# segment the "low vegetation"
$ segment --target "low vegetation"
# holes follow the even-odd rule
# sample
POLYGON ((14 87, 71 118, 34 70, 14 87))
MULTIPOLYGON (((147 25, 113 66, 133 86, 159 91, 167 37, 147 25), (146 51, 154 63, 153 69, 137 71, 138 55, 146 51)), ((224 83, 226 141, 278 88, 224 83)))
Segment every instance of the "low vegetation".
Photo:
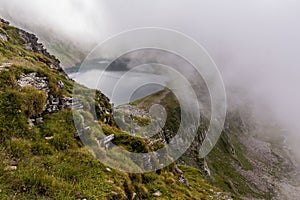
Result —
MULTIPOLYGON (((103 164, 93 156, 80 140, 76 139, 76 129, 74 125, 73 113, 71 109, 62 109, 53 113, 43 112, 48 97, 45 92, 33 87, 20 87, 17 82, 21 75, 35 72, 41 77, 46 77, 50 91, 49 93, 55 97, 72 97, 74 82, 70 80, 62 73, 50 68, 51 58, 37 52, 29 51, 24 47, 25 40, 20 36, 18 29, 0 22, 0 33, 7 35, 8 41, 0 40, 0 65, 6 67, 0 67, 0 195, 0 199, 85 199, 171 199, 228 199, 230 195, 210 185, 203 179, 199 170, 185 166, 179 166, 189 181, 188 186, 179 182, 178 177, 173 170, 173 165, 162 170, 144 174, 131 174, 111 169, 103 164), (41 115, 44 120, 33 125, 29 123, 28 119, 37 117, 41 115), (64 89, 59 88, 58 81, 63 81, 64 89), (161 192, 156 198, 154 193, 161 192)), ((153 150, 142 138, 136 138, 114 126, 114 122, 104 125, 103 121, 106 116, 96 113, 106 135, 115 134, 113 143, 131 152, 147 152, 153 150)), ((107 100, 97 100, 96 108, 103 107, 110 111, 111 106, 107 100)), ((78 96, 86 110, 92 109, 90 102, 94 99, 86 100, 78 96)), ((79 86, 83 92, 89 93, 94 92, 101 93, 79 86)), ((141 119, 134 119, 145 125, 148 122, 141 119)), ((91 118, 88 113, 80 113, 91 118)), ((93 127, 92 133, 97 134, 93 127)))

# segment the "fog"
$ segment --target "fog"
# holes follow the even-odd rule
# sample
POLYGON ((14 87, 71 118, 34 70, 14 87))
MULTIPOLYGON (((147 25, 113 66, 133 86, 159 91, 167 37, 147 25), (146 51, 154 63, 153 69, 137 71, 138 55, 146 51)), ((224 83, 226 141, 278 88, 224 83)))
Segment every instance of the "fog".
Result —
POLYGON ((52 34, 56 37, 66 38, 77 45, 82 51, 87 52, 100 42, 119 32, 138 27, 162 27, 177 30, 192 37, 205 47, 218 66, 223 77, 229 98, 237 102, 242 102, 246 99, 255 102, 255 109, 257 116, 267 116, 278 119, 286 130, 289 137, 296 145, 300 142, 300 123, 298 123, 300 110, 300 94, 299 90, 300 82, 300 53, 300 2, 296 0, 224 0, 220 1, 214 0, 162 0, 158 1, 142 0, 111 0, 107 1, 95 0, 66 0, 62 1, 54 0, 0 0, 0 15, 9 20, 14 24, 23 27, 42 36, 47 32, 52 34), (231 91, 239 91, 237 94, 231 91))

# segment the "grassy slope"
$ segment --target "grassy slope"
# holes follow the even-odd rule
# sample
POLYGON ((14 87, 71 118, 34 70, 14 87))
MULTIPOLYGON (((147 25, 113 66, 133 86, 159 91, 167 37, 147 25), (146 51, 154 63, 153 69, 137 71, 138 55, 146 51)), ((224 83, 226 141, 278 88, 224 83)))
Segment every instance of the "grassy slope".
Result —
MULTIPOLYGON (((39 112, 45 101, 40 101, 43 92, 33 88, 24 90, 17 85, 16 81, 22 73, 36 72, 41 76, 47 77, 52 94, 56 96, 71 96, 74 83, 56 71, 49 68, 46 64, 50 59, 41 54, 27 51, 23 46, 24 41, 19 35, 16 28, 0 23, 0 32, 8 36, 8 41, 0 40, 0 66, 4 63, 13 64, 0 72, 0 195, 0 199, 78 199, 82 198, 95 199, 130 199, 135 191, 137 194, 136 199, 151 199, 154 191, 161 190, 162 196, 156 199, 224 199, 224 193, 205 182, 198 170, 190 167, 180 166, 189 180, 190 188, 178 182, 178 178, 172 171, 172 167, 164 169, 160 173, 130 174, 114 170, 108 171, 105 166, 95 159, 82 144, 80 141, 74 139, 75 128, 73 124, 73 118, 72 111, 66 109, 54 114, 43 114, 44 122, 31 128, 27 123, 27 118, 39 112), (65 90, 60 90, 57 86, 57 80, 62 80, 65 85, 65 90), (8 166, 17 166, 17 170, 8 170, 8 166), (45 137, 53 136, 52 140, 46 140, 45 137), (30 99, 30 101, 23 100, 30 99)), ((117 135, 115 142, 129 150, 134 150, 135 144, 144 144, 143 148, 149 149, 146 144, 113 127, 105 125, 103 130, 107 134, 113 133, 117 135)), ((87 92, 91 91, 83 87, 81 88, 87 92)))
MULTIPOLYGON (((237 166, 244 170, 253 170, 252 166, 246 156, 246 148, 239 140, 239 136, 242 132, 238 125, 237 120, 231 118, 229 122, 231 129, 223 131, 221 137, 215 147, 206 158, 206 160, 211 172, 211 176, 206 176, 205 172, 201 171, 206 180, 212 184, 226 191, 228 191, 241 197, 246 197, 262 199, 271 199, 271 194, 259 190, 254 183, 247 179, 237 170, 237 166), (234 149, 234 154, 232 153, 232 149, 234 149)), ((132 104, 142 108, 149 108, 150 105, 158 99, 161 99, 159 103, 165 107, 169 117, 168 121, 173 123, 166 123, 166 128, 176 132, 178 127, 173 125, 180 123, 180 111, 178 103, 174 99, 176 98, 170 92, 166 94, 166 91, 161 91, 137 101, 132 104)), ((203 160, 198 158, 198 152, 199 142, 198 144, 192 145, 188 151, 179 159, 189 166, 201 169, 203 160)), ((205 121, 204 122, 199 129, 199 134, 205 132, 207 125, 205 121)))

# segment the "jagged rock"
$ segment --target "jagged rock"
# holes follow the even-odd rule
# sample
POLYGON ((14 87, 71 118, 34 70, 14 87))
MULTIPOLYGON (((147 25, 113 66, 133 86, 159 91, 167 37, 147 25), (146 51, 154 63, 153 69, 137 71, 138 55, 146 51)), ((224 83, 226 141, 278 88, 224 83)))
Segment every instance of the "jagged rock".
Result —
POLYGON ((35 73, 25 74, 21 75, 21 78, 18 80, 17 81, 18 85, 22 87, 31 86, 36 88, 40 90, 42 90, 48 94, 50 91, 48 84, 47 78, 45 77, 39 77, 38 78, 37 73, 33 72, 35 73))
MULTIPOLYGON (((50 94, 50 90, 47 79, 46 77, 40 77, 35 73, 31 73, 29 74, 23 74, 19 80, 17 80, 18 85, 22 87, 31 86, 36 88, 36 89, 44 91, 48 96, 47 101, 45 107, 45 111, 46 109, 47 113, 52 113, 57 112, 64 108, 70 108, 73 106, 74 109, 80 109, 84 108, 80 101, 76 98, 60 97, 56 97, 50 94)), ((64 85, 62 81, 58 81, 58 85, 60 89, 64 89, 64 85)))
POLYGON ((73 98, 72 98, 65 97, 61 98, 61 101, 64 106, 64 108, 71 108, 72 106, 73 98))
POLYGON ((5 41, 9 40, 8 39, 6 35, 2 33, 0 33, 0 38, 5 41))
POLYGON ((210 170, 206 161, 206 159, 204 159, 203 164, 203 171, 207 174, 205 175, 211 176, 211 174, 210 170))
POLYGON ((48 66, 52 69, 59 70, 59 72, 61 68, 60 68, 59 64, 51 64, 48 66))
POLYGON ((187 186, 189 186, 188 180, 182 175, 180 175, 179 178, 179 182, 187 186))
POLYGON ((60 61, 54 56, 49 54, 49 52, 44 48, 43 44, 42 44, 38 42, 38 38, 33 34, 27 32, 23 30, 19 29, 19 34, 24 40, 24 47, 29 51, 36 52, 44 55, 49 58, 49 63, 45 63, 50 67, 48 68, 54 69, 62 73, 67 77, 60 65, 60 61))
POLYGON ((5 20, 0 18, 0 21, 5 24, 9 25, 10 23, 9 22, 5 20))
POLYGON ((33 128, 34 126, 33 120, 32 119, 28 119, 28 122, 27 122, 30 128, 33 128))
POLYGON ((153 197, 160 197, 162 194, 159 190, 157 191, 151 195, 155 196, 153 197))
POLYGON ((60 79, 58 82, 58 86, 62 91, 64 88, 64 84, 60 79))
MULTIPOLYGON (((48 113, 52 113, 57 112, 64 108, 71 108, 74 100, 73 98, 63 97, 54 97, 53 95, 49 95, 48 99, 47 100, 46 106, 47 110, 48 113)), ((79 102, 78 104, 83 108, 83 107, 79 102)))
POLYGON ((49 98, 51 105, 59 105, 59 98, 56 98, 52 95, 51 94, 49 98))
POLYGON ((51 94, 47 100, 46 106, 47 108, 47 112, 50 113, 58 112, 61 108, 60 107, 62 106, 59 106, 60 100, 59 98, 55 97, 52 95, 51 94))
MULTIPOLYGON (((48 97, 45 106, 44 110, 45 110, 49 113, 53 113, 59 111, 64 106, 60 106, 60 99, 53 96, 54 95, 49 95, 50 91, 49 85, 46 77, 40 77, 34 72, 35 73, 26 74, 22 74, 19 80, 17 80, 18 85, 21 87, 29 87, 27 86, 35 87, 36 89, 44 91, 48 97)), ((33 120, 37 123, 42 123, 43 121, 44 120, 40 117, 33 120)))

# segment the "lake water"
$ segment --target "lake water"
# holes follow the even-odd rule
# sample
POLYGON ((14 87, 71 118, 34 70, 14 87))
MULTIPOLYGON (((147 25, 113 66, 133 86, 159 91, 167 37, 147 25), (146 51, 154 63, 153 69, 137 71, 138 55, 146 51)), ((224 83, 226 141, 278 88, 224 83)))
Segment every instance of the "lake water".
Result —
POLYGON ((86 86, 90 88, 98 89, 108 97, 114 105, 119 105, 127 103, 144 97, 161 90, 164 88, 167 80, 163 75, 152 73, 148 71, 142 70, 118 71, 105 71, 102 69, 91 69, 86 71, 78 73, 70 73, 69 77, 73 79, 77 82, 86 86))

